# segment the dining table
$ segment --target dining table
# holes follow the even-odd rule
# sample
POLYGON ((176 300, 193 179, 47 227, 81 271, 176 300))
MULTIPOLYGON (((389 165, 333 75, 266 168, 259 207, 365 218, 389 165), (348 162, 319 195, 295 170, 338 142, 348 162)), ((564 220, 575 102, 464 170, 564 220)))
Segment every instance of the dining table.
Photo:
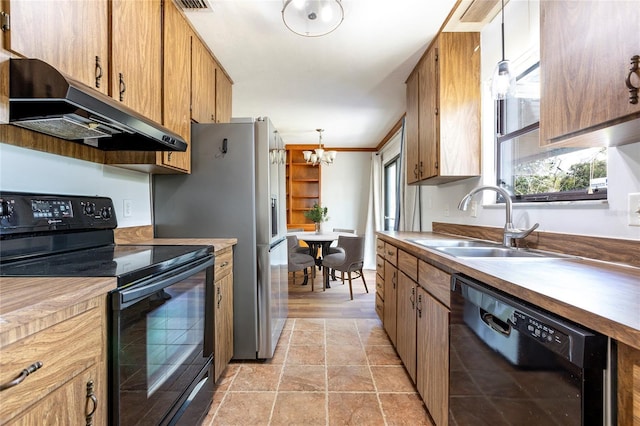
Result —
MULTIPOLYGON (((305 242, 309 247, 309 253, 315 260, 316 265, 320 271, 322 268, 322 258, 328 254, 330 245, 341 236, 354 236, 354 233, 342 232, 324 232, 307 231, 303 232, 291 232, 286 234, 289 235, 296 236, 300 240, 305 242)), ((328 279, 325 283, 325 288, 331 288, 328 279)))

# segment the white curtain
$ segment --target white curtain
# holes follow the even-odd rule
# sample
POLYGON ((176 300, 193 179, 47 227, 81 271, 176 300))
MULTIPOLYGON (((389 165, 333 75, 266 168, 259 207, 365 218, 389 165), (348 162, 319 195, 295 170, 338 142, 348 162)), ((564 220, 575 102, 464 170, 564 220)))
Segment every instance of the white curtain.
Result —
POLYGON ((365 246, 364 269, 376 269, 376 239, 375 232, 383 229, 382 208, 382 186, 381 182, 382 170, 382 158, 376 153, 372 153, 371 160, 370 186, 367 217, 365 231, 365 246))
POLYGON ((407 162, 406 153, 406 127, 403 119, 401 139, 401 146, 400 150, 401 156, 399 178, 398 192, 397 196, 398 200, 397 231, 421 231, 420 218, 419 186, 413 185, 407 185, 406 174, 406 166, 407 162))

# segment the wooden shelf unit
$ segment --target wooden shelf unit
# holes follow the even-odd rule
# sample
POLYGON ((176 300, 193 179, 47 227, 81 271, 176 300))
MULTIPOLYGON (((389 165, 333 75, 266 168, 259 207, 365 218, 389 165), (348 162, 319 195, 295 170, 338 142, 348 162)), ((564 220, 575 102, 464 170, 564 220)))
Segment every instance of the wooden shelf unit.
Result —
POLYGON ((308 164, 304 161, 302 151, 308 148, 298 146, 294 147, 287 147, 286 181, 287 203, 287 228, 301 228, 309 231, 314 230, 314 224, 304 216, 304 212, 311 209, 315 203, 321 203, 321 167, 308 164))

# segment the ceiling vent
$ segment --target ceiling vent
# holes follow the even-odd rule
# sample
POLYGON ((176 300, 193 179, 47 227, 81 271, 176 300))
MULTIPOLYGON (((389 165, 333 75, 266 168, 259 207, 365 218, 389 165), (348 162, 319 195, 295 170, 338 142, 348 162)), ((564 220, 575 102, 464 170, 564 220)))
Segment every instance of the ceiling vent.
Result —
POLYGON ((212 10, 208 0, 175 0, 176 4, 181 8, 186 11, 208 11, 212 10))

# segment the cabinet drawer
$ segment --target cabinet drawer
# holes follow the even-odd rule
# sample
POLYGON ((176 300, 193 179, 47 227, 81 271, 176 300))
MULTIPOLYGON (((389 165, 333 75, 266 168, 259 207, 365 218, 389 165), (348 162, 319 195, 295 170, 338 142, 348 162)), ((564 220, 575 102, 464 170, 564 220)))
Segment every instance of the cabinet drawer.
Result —
POLYGON ((233 268, 233 251, 231 247, 230 247, 220 252, 216 253, 215 260, 215 266, 214 281, 217 281, 225 277, 231 273, 233 268))
POLYGON ((413 280, 417 282, 418 278, 418 259, 414 256, 408 253, 398 249, 398 268, 413 280))
POLYGON ((385 243, 383 240, 377 239, 376 242, 376 253, 379 255, 384 257, 385 253, 384 252, 385 247, 385 243))
POLYGON ((419 259, 418 284, 444 305, 450 309, 450 284, 451 276, 447 273, 419 259))
POLYGON ((384 300, 384 280, 381 275, 376 275, 376 290, 377 296, 384 300))
POLYGON ((392 264, 397 266, 397 256, 398 248, 394 246, 389 244, 385 244, 384 255, 385 259, 388 261, 392 264))
POLYGON ((5 423, 65 384, 93 365, 99 363, 107 355, 102 352, 102 333, 106 326, 103 322, 102 309, 95 308, 18 341, 2 350, 0 361, 0 383, 11 382, 21 371, 37 361, 42 362, 42 367, 29 375, 22 382, 15 386, 2 391, 2 404, 0 404, 0 423, 5 423))
POLYGON ((384 257, 380 255, 376 255, 376 270, 377 274, 383 277, 384 277, 384 257))
POLYGON ((384 303, 382 299, 378 296, 376 296, 375 309, 377 314, 380 319, 380 320, 384 321, 384 303))

